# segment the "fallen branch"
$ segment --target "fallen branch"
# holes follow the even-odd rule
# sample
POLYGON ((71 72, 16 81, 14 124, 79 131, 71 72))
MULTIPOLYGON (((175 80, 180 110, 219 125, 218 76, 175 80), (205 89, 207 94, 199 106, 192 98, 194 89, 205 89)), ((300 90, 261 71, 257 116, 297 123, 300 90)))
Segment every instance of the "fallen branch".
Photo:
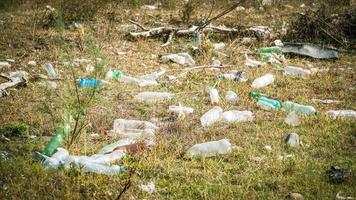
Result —
POLYGON ((167 45, 171 44, 172 40, 173 40, 174 34, 176 32, 172 31, 169 35, 169 36, 165 44, 161 45, 162 47, 169 46, 167 45))
POLYGON ((132 20, 129 20, 129 22, 137 26, 143 30, 143 31, 147 31, 148 29, 144 27, 144 26, 139 23, 132 20))
POLYGON ((6 82, 1 84, 0 85, 0 97, 9 95, 9 93, 7 90, 7 89, 16 87, 21 86, 23 86, 27 84, 27 73, 19 74, 15 73, 17 72, 11 72, 13 73, 6 74, 2 73, 0 76, 1 77, 9 81, 6 82))

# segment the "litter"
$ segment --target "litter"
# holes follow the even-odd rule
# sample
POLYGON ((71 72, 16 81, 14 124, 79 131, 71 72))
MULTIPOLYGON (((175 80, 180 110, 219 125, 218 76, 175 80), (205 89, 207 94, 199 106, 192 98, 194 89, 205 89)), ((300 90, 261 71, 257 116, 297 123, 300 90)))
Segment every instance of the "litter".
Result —
POLYGON ((234 71, 231 71, 227 73, 222 73, 217 75, 218 79, 219 78, 230 80, 242 82, 247 82, 248 78, 246 77, 245 72, 240 71, 236 70, 232 70, 234 71))
POLYGON ((240 6, 239 5, 236 9, 236 11, 241 12, 239 11, 244 11, 246 9, 244 7, 240 6))
POLYGON ((180 116, 185 116, 193 113, 194 111, 194 109, 190 107, 185 107, 180 104, 178 106, 174 105, 169 106, 169 111, 172 112, 176 113, 180 116))
POLYGON ((248 57, 246 53, 245 55, 245 60, 246 58, 245 63, 245 65, 251 67, 261 67, 261 66, 265 64, 259 61, 253 60, 249 58, 248 57))
POLYGON ((9 157, 9 153, 6 151, 0 151, 0 157, 4 160, 8 160, 9 157))
POLYGON ((29 61, 28 64, 30 66, 36 66, 37 65, 36 61, 29 61))
POLYGON ((131 140, 137 139, 144 138, 149 140, 150 141, 153 139, 155 132, 158 128, 157 126, 150 122, 145 121, 133 120, 120 119, 116 119, 113 124, 113 128, 110 132, 110 134, 122 136, 124 138, 133 139, 131 140))
POLYGON ((312 73, 310 70, 305 69, 298 67, 291 66, 287 66, 284 68, 281 69, 285 71, 284 72, 283 74, 286 76, 289 76, 301 78, 306 79, 310 77, 312 73))
POLYGON ((286 54, 293 54, 298 55, 311 57, 317 59, 338 59, 339 55, 338 56, 338 51, 328 48, 323 48, 319 46, 313 44, 301 43, 286 43, 284 47, 283 48, 283 53, 286 54))
POLYGON ((253 118, 253 113, 250 111, 243 111, 231 110, 223 113, 221 117, 222 119, 222 121, 229 123, 237 122, 241 122, 252 121, 254 117, 253 118))
POLYGON ((97 87, 101 85, 102 83, 102 81, 100 80, 85 78, 81 78, 79 81, 79 86, 82 87, 97 87))
POLYGON ((225 154, 231 151, 231 145, 228 139, 223 139, 218 141, 214 141, 198 144, 197 144, 191 147, 187 152, 188 156, 193 157, 197 156, 204 157, 210 157, 214 156, 218 154, 225 154))
POLYGON ((331 182, 337 184, 339 184, 345 182, 347 180, 351 173, 351 169, 342 168, 337 166, 332 166, 328 171, 327 169, 327 173, 331 182))
POLYGON ((287 116, 285 120, 285 124, 286 123, 291 126, 295 127, 300 125, 301 123, 299 118, 297 114, 293 111, 291 112, 287 115, 287 116))
POLYGON ((114 78, 115 80, 119 80, 121 78, 122 74, 122 72, 118 70, 111 70, 111 69, 106 73, 105 78, 105 80, 109 81, 114 78))
POLYGON ((143 191, 150 193, 152 193, 156 191, 154 182, 150 182, 146 184, 142 184, 137 187, 143 191))
POLYGON ((174 94, 166 92, 142 92, 138 94, 134 97, 136 100, 143 101, 147 101, 152 102, 156 101, 167 100, 171 99, 174 95, 174 94))
POLYGON ((265 145, 264 148, 267 152, 271 152, 272 151, 272 147, 269 145, 265 145))
POLYGON ((217 43, 213 44, 214 51, 215 50, 220 50, 224 48, 225 47, 225 43, 221 42, 219 43, 217 43))
POLYGON ((11 67, 11 64, 8 62, 4 61, 0 61, 0 69, 3 68, 7 67, 11 67))
POLYGON ((219 94, 217 89, 208 86, 206 89, 206 92, 209 94, 212 106, 213 105, 218 105, 220 100, 219 94))
POLYGON ((276 54, 282 54, 282 50, 281 47, 274 46, 276 47, 271 47, 257 48, 256 51, 260 56, 263 60, 269 60, 273 53, 276 54))
POLYGON ((288 133, 287 139, 286 137, 285 143, 291 147, 299 147, 300 143, 299 135, 295 133, 290 133, 289 135, 288 133))
POLYGON ((201 124, 203 127, 207 127, 212 125, 216 122, 220 121, 221 117, 223 113, 223 111, 219 106, 218 108, 217 106, 213 108, 209 110, 209 111, 202 115, 201 119, 200 117, 201 124))
POLYGON ((269 85, 273 83, 275 79, 274 80, 274 75, 271 74, 267 74, 254 80, 251 86, 256 89, 264 87, 269 85))
POLYGON ((132 144, 134 144, 136 141, 132 139, 123 139, 121 140, 120 140, 116 142, 112 143, 108 145, 107 145, 101 149, 99 150, 99 154, 106 154, 111 152, 118 147, 121 146, 132 144))
POLYGON ((68 29, 72 30, 77 29, 82 29, 83 27, 83 25, 77 22, 72 22, 72 23, 68 25, 68 29))
POLYGON ((28 78, 28 73, 24 71, 14 71, 16 72, 2 73, 1 72, 0 77, 3 78, 7 79, 9 81, 0 84, 0 97, 6 96, 9 95, 9 91, 6 89, 13 88, 19 86, 26 86, 28 78))
POLYGON ((248 29, 247 30, 252 32, 256 34, 259 37, 265 39, 269 38, 271 34, 270 29, 266 26, 254 26, 256 27, 252 27, 248 29))
POLYGON ((340 118, 352 119, 356 119, 356 111, 352 110, 331 110, 326 112, 326 115, 335 120, 335 119, 340 118))
POLYGON ((336 100, 324 99, 326 100, 316 99, 312 99, 313 103, 328 104, 339 104, 343 102, 343 101, 336 100))
POLYGON ((295 103, 290 101, 285 101, 287 102, 283 102, 282 106, 282 110, 285 112, 290 112, 295 111, 295 113, 297 113, 309 115, 317 114, 317 112, 313 106, 308 106, 295 103))
POLYGON ((158 9, 158 7, 162 4, 156 4, 152 5, 144 5, 140 8, 147 10, 154 10, 158 9))
POLYGON ((274 43, 275 46, 279 47, 283 47, 284 45, 282 41, 280 40, 275 40, 274 43))
POLYGON ((163 56, 160 58, 163 63, 165 63, 170 62, 168 61, 174 62, 181 65, 195 65, 195 62, 191 56, 187 53, 180 53, 176 54, 171 54, 163 56))
POLYGON ((245 45, 248 45, 252 43, 252 38, 248 37, 244 37, 241 39, 241 43, 245 45))
POLYGON ((336 199, 339 200, 352 200, 355 198, 351 197, 347 197, 341 196, 341 193, 340 195, 341 192, 338 192, 336 195, 336 199))
POLYGON ((69 135, 70 130, 70 126, 67 124, 63 125, 63 126, 56 129, 55 134, 47 144, 44 150, 44 152, 43 154, 47 156, 51 156, 57 148, 61 146, 63 142, 65 137, 69 135))
POLYGON ((281 107, 281 105, 279 101, 269 98, 267 98, 264 94, 256 92, 250 92, 249 95, 249 97, 254 99, 257 100, 257 105, 261 108, 268 111, 273 110, 279 110, 281 107))
POLYGON ((233 103, 237 103, 239 101, 239 97, 238 96, 235 92, 231 91, 227 91, 225 97, 226 100, 233 103))

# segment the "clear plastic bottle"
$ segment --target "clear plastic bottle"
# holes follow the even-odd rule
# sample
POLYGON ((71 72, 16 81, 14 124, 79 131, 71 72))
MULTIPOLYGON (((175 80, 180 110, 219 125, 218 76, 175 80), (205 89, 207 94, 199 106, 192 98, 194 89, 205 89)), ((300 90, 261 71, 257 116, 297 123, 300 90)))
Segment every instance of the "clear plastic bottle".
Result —
POLYGON ((258 78, 253 81, 252 86, 254 88, 261 88, 269 85, 273 83, 274 81, 274 76, 271 74, 267 74, 263 76, 258 78))
POLYGON ((179 104, 178 106, 174 105, 169 106, 169 111, 172 112, 176 113, 180 115, 184 115, 182 116, 188 115, 194 112, 194 109, 190 107, 185 107, 179 104))
POLYGON ((194 145, 188 151, 188 156, 192 157, 197 156, 206 157, 210 157, 214 156, 218 154, 225 154, 231 151, 231 145, 228 139, 223 139, 221 140, 208 142, 194 145))
POLYGON ((122 139, 118 141, 110 144, 106 146, 99 150, 99 154, 105 154, 111 152, 116 148, 120 146, 128 145, 130 144, 134 144, 136 141, 132 139, 122 139))
POLYGON ((356 119, 356 111, 352 110, 331 110, 326 112, 326 115, 333 119, 340 118, 356 119))
POLYGON ((266 95, 258 92, 250 92, 249 94, 250 98, 252 98, 256 100, 257 101, 257 105, 261 108, 265 110, 279 110, 281 107, 281 105, 279 101, 269 98, 266 97, 266 95))
POLYGON ((305 69, 298 67, 291 66, 287 66, 283 69, 284 71, 284 75, 287 76, 297 77, 305 79, 309 78, 311 74, 312 74, 310 70, 305 69))
POLYGON ((49 77, 54 78, 57 76, 57 75, 52 64, 50 63, 46 63, 48 64, 44 64, 46 65, 44 66, 47 73, 49 77))
POLYGON ((174 94, 166 92, 142 92, 138 94, 135 97, 136 100, 145 101, 156 101, 170 99, 174 96, 174 94))
POLYGON ((239 101, 239 97, 238 96, 235 92, 231 91, 227 91, 226 94, 225 99, 226 97, 226 100, 230 102, 237 103, 239 101))
POLYGON ((306 114, 308 115, 317 114, 317 112, 313 106, 308 106, 295 103, 290 101, 287 101, 282 104, 282 110, 286 112, 291 112, 293 111, 297 113, 306 114))
POLYGON ((55 134, 46 146, 44 151, 44 155, 49 156, 51 156, 57 148, 61 146, 63 142, 65 137, 69 134, 70 130, 70 126, 67 124, 66 123, 63 127, 57 128, 55 134))
POLYGON ((206 89, 207 92, 210 96, 212 106, 213 105, 218 105, 220 100, 219 94, 217 89, 208 86, 206 89))
POLYGON ((222 114, 222 120, 225 122, 231 123, 236 122, 241 122, 252 121, 254 117, 253 118, 253 113, 250 111, 245 111, 229 110, 231 111, 227 111, 222 114))
POLYGON ((118 174, 124 171, 125 171, 125 167, 123 166, 116 165, 108 166, 100 164, 92 163, 86 163, 82 165, 81 166, 81 171, 86 172, 90 172, 94 173, 103 174, 110 176, 113 176, 118 174))
POLYGON ((118 70, 111 70, 111 69, 106 73, 105 80, 111 80, 113 77, 115 80, 119 80, 121 78, 122 72, 118 70))
POLYGON ((212 125, 216 122, 220 121, 223 111, 221 108, 216 106, 216 107, 213 108, 209 110, 209 111, 202 115, 201 119, 200 117, 201 124, 202 126, 207 127, 212 125))

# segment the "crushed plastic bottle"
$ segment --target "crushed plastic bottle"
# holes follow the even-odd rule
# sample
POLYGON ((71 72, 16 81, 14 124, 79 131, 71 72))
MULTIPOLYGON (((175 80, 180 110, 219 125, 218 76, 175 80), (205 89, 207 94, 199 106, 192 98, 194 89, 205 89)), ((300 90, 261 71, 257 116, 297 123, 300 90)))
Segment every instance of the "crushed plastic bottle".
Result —
POLYGON ((260 93, 256 92, 251 92, 250 91, 249 96, 257 101, 257 105, 261 108, 265 110, 279 110, 281 107, 281 105, 279 101, 269 98, 267 98, 265 94, 260 93))
POLYGON ((230 80, 242 82, 246 82, 248 79, 245 74, 245 72, 240 71, 236 70, 233 70, 233 71, 226 73, 222 73, 217 75, 218 79, 219 78, 230 80))
POLYGON ((113 151, 107 154, 97 154, 90 156, 72 156, 72 155, 66 158, 66 162, 69 163, 74 163, 78 165, 84 164, 86 163, 105 164, 109 164, 115 161, 123 158, 126 154, 124 151, 120 150, 115 150, 117 151, 113 151))
POLYGON ((253 60, 248 57, 246 53, 245 55, 245 60, 246 58, 245 62, 245 65, 251 67, 260 67, 265 64, 259 61, 253 60))
POLYGON ((171 99, 174 95, 174 94, 166 92, 142 92, 138 94, 134 97, 136 100, 145 101, 155 101, 166 100, 171 99))
POLYGON ((221 139, 223 140, 214 141, 198 144, 195 145, 190 148, 187 153, 190 157, 200 156, 201 157, 210 157, 214 156, 218 154, 225 154, 231 151, 231 145, 228 139, 221 139))
POLYGON ((317 112, 313 106, 308 106, 295 103, 290 101, 287 101, 282 104, 282 110, 286 112, 291 112, 293 111, 297 113, 306 114, 308 115, 317 114, 317 112))
POLYGON ((227 91, 225 97, 226 100, 233 103, 237 103, 239 101, 239 97, 238 96, 235 92, 231 91, 227 91))
POLYGON ((136 143, 135 142, 135 140, 131 139, 122 139, 118 141, 110 144, 106 146, 99 150, 99 154, 106 154, 111 152, 116 148, 120 146, 132 144, 136 143))
POLYGON ((125 171, 125 167, 123 166, 116 165, 108 166, 100 164, 92 163, 86 163, 82 165, 81 166, 81 171, 86 172, 96 173, 100 174, 104 174, 109 176, 113 176, 125 171))
POLYGON ((213 108, 209 110, 209 111, 202 115, 201 119, 200 117, 201 124, 203 127, 207 127, 212 125, 217 122, 221 120, 221 118, 223 111, 221 108, 216 106, 216 107, 213 108))
POLYGON ((82 87, 96 87, 101 86, 99 85, 103 82, 100 80, 93 79, 81 78, 79 81, 79 86, 82 87))
POLYGON ((139 78, 141 80, 146 80, 155 81, 165 74, 166 73, 166 69, 162 68, 159 71, 153 72, 149 74, 144 75, 139 78))
POLYGON ((274 46, 276 47, 271 47, 257 48, 256 51, 260 56, 263 60, 270 60, 268 59, 272 56, 273 52, 275 54, 282 54, 282 48, 280 47, 274 46))
POLYGON ((230 123, 237 122, 241 122, 252 121, 254 117, 253 118, 253 113, 250 111, 245 111, 229 110, 231 111, 227 111, 222 114, 222 120, 225 122, 230 123))
POLYGON ((178 106, 174 105, 169 106, 169 111, 172 112, 176 113, 180 116, 185 116, 190 114, 194 112, 194 109, 190 107, 185 107, 180 104, 178 106))
POLYGON ((286 76, 290 76, 295 77, 306 79, 309 78, 312 73, 310 70, 304 69, 299 67, 289 66, 285 66, 287 67, 283 68, 284 72, 283 74, 286 76))
POLYGON ((168 61, 174 62, 181 65, 195 65, 195 62, 191 56, 187 53, 179 53, 177 54, 172 54, 166 55, 161 57, 161 61, 164 63, 170 62, 168 61))
POLYGON ((217 89, 208 86, 206 89, 206 91, 210 96, 211 104, 214 105, 218 105, 220 100, 219 94, 217 89))
POLYGON ((352 110, 331 110, 326 112, 326 115, 333 119, 342 118, 352 119, 356 119, 356 111, 352 110))
POLYGON ((57 75, 52 64, 50 63, 48 63, 44 65, 46 71, 49 77, 54 78, 57 76, 57 75))
POLYGON ((267 86, 273 83, 274 81, 274 76, 271 74, 267 74, 254 80, 252 84, 252 87, 257 89, 260 88, 267 86))
POLYGON ((106 73, 105 80, 109 80, 113 79, 118 80, 121 78, 122 72, 118 70, 111 70, 111 69, 106 73))
POLYGON ((55 153, 50 157, 47 157, 44 161, 43 163, 46 169, 56 169, 65 165, 65 161, 68 157, 69 156, 69 152, 66 150, 62 148, 57 148, 55 153))
POLYGON ((51 156, 57 148, 61 146, 66 136, 68 136, 68 135, 70 131, 70 126, 67 124, 66 123, 63 127, 57 128, 55 134, 46 146, 44 150, 44 155, 49 156, 51 156))
POLYGON ((291 112, 287 115, 287 116, 285 120, 285 124, 286 123, 289 125, 294 126, 292 127, 298 126, 302 123, 301 122, 297 114, 293 111, 291 112))

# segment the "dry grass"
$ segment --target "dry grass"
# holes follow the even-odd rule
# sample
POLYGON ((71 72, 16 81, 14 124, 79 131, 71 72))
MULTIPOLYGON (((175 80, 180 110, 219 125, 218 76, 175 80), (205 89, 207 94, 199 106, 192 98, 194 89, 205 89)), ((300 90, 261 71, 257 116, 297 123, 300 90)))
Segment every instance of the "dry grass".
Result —
MULTIPOLYGON (((104 87, 87 113, 87 118, 91 123, 82 137, 70 150, 73 154, 94 154, 100 148, 117 139, 104 136, 104 130, 111 129, 113 120, 117 118, 139 119, 156 122, 162 127, 156 136, 156 145, 150 150, 138 155, 126 158, 121 162, 129 169, 136 169, 132 181, 132 185, 124 195, 124 199, 281 199, 291 191, 302 193, 306 199, 335 199, 335 195, 340 191, 346 195, 355 197, 356 177, 354 171, 347 183, 336 185, 329 183, 325 172, 330 166, 337 165, 356 170, 356 129, 354 121, 331 121, 322 113, 331 109, 356 109, 355 100, 355 56, 344 52, 339 60, 331 61, 322 61, 300 58, 288 58, 288 64, 304 67, 315 67, 336 69, 329 72, 321 73, 307 80, 292 79, 284 76, 270 65, 257 69, 252 69, 245 66, 242 52, 260 46, 268 46, 271 41, 262 41, 249 47, 241 45, 237 38, 224 38, 216 36, 211 38, 214 42, 226 41, 227 47, 223 50, 231 58, 219 58, 222 63, 235 65, 234 69, 245 70, 250 81, 246 83, 238 83, 214 78, 216 71, 192 71, 175 83, 166 82, 157 87, 143 88, 116 82, 104 87), (315 106, 320 113, 316 116, 304 117, 302 125, 296 128, 290 127, 283 122, 286 114, 282 112, 267 112, 260 110, 248 96, 248 92, 252 91, 251 80, 266 73, 276 74, 275 84, 259 90, 281 101, 289 100, 315 106), (227 90, 232 90, 239 94, 241 101, 235 106, 223 100, 221 104, 222 109, 251 110, 255 116, 254 122, 228 125, 219 123, 208 129, 202 128, 199 121, 200 116, 211 108, 208 97, 205 93, 205 87, 216 83, 222 97, 227 90), (228 138, 232 144, 239 147, 229 154, 207 159, 188 159, 183 156, 186 150, 194 144, 223 138, 228 138), (167 91, 179 94, 170 101, 151 104, 134 101, 133 96, 139 92, 148 90, 153 91, 167 91), (169 105, 179 103, 193 107, 196 113, 184 120, 180 120, 175 116, 167 112, 169 105), (305 145, 297 149, 290 149, 284 145, 284 139, 289 132, 297 132, 305 145), (136 185, 154 180, 157 189, 156 193, 150 194, 140 191, 136 185), (343 104, 329 105, 312 104, 312 98, 344 100, 343 104), (294 159, 278 160, 279 155, 294 154, 294 159), (273 149, 270 153, 263 149, 264 145, 271 145, 273 149), (89 138, 90 133, 100 133, 100 138, 89 138), (252 159, 257 156, 264 158, 260 163, 252 159), (337 71, 341 68, 352 67, 350 71, 337 71)), ((119 194, 128 178, 128 173, 113 177, 109 177, 93 174, 84 174, 75 169, 67 171, 63 170, 48 172, 36 161, 31 158, 31 152, 43 150, 47 136, 51 134, 56 122, 48 113, 44 105, 56 105, 63 94, 68 83, 60 80, 58 89, 48 96, 39 86, 39 82, 31 81, 28 87, 12 91, 10 96, 1 99, 0 110, 0 121, 4 124, 20 121, 30 125, 30 133, 39 136, 39 140, 26 140, 14 139, 10 142, 0 142, 0 150, 7 150, 10 154, 9 160, 0 160, 0 196, 5 199, 114 199, 119 194)), ((148 26, 159 26, 155 22, 163 25, 174 17, 179 18, 179 11, 167 9, 154 11, 143 11, 137 7, 132 7, 125 13, 123 5, 119 5, 116 21, 110 29, 104 11, 100 11, 96 20, 84 23, 92 32, 85 32, 89 36, 93 36, 108 64, 107 68, 118 69, 128 74, 138 76, 157 70, 161 67, 168 68, 170 75, 178 75, 180 71, 173 71, 183 67, 173 64, 159 64, 158 55, 180 52, 180 45, 188 44, 189 38, 176 39, 171 47, 162 48, 163 39, 128 41, 125 37, 126 31, 120 29, 120 25, 128 22, 124 19, 133 18, 148 26), (128 51, 126 56, 116 55, 121 51, 128 51)), ((58 32, 53 28, 45 29, 33 26, 32 21, 35 11, 27 10, 25 5, 9 12, 0 14, 0 19, 9 21, 9 25, 0 29, 0 59, 12 58, 17 61, 11 70, 24 69, 31 74, 44 73, 42 65, 51 61, 64 78, 68 78, 67 72, 63 64, 64 55, 54 39, 58 32), (31 60, 36 60, 39 65, 35 67, 29 67, 26 63, 31 60)), ((250 8, 241 13, 233 12, 215 22, 233 25, 268 25, 276 32, 280 29, 283 21, 290 20, 288 13, 295 10, 281 5, 278 10, 271 8, 261 11, 256 8, 250 8)), ((80 51, 77 47, 80 32, 65 30, 63 37, 73 48, 76 57, 94 59, 88 51, 80 51)), ((209 64, 214 55, 210 50, 195 58, 199 64, 209 64)), ((210 5, 204 4, 196 13, 205 14, 210 5)), ((298 4, 290 3, 296 10, 300 9, 298 4)))

